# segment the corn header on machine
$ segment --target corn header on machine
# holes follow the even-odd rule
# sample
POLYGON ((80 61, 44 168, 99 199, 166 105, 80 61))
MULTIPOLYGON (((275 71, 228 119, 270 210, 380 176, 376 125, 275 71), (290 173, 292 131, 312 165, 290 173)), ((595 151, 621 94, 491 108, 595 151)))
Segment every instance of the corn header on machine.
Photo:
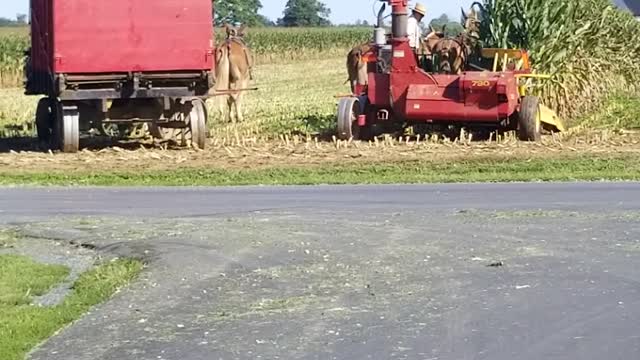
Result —
POLYGON ((379 0, 392 6, 392 25, 391 36, 387 36, 380 20, 385 4, 380 12, 379 23, 375 28, 372 50, 363 57, 367 67, 367 83, 356 85, 353 95, 339 99, 337 118, 337 130, 339 139, 367 139, 380 134, 410 126, 414 128, 429 128, 435 130, 446 128, 488 129, 492 131, 516 131, 520 140, 527 141, 539 141, 543 129, 554 131, 565 131, 563 124, 553 111, 542 105, 538 98, 527 94, 527 84, 536 79, 549 77, 542 75, 532 74, 526 50, 482 49, 482 58, 493 59, 493 69, 475 69, 456 75, 429 73, 421 68, 407 37, 408 0, 379 0))

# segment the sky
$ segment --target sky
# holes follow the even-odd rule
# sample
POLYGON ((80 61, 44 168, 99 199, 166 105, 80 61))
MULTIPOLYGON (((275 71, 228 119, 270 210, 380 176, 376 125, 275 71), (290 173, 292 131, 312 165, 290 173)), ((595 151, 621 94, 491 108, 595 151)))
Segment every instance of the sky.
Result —
MULTIPOLYGON (((374 2, 377 10, 381 4, 376 0, 322 0, 331 10, 331 21, 334 23, 352 23, 359 19, 368 21, 371 23, 375 22, 375 17, 373 8, 374 2)), ((449 0, 445 1, 437 0, 426 0, 421 2, 427 7, 427 19, 440 16, 441 14, 445 13, 458 20, 461 6, 468 7, 474 0, 449 0)), ((0 6, 0 17, 15 18, 17 13, 28 14, 28 6, 29 0, 2 0, 0 6)), ((261 0, 263 7, 261 13, 274 20, 282 16, 282 12, 286 4, 287 0, 261 0)), ((415 1, 409 1, 413 5, 415 1)))
MULTIPOLYGON (((359 19, 368 21, 373 24, 376 19, 375 13, 379 8, 381 3, 377 0, 319 0, 328 6, 331 10, 331 15, 330 20, 334 23, 338 24, 343 23, 352 23, 359 19)), ((427 20, 438 17, 444 13, 457 20, 460 16, 460 7, 462 6, 466 9, 474 0, 449 0, 445 1, 439 0, 423 0, 419 1, 427 7, 427 20)), ((261 12, 268 17, 275 20, 281 16, 287 0, 262 0, 263 8, 261 12)), ((415 1, 410 0, 410 4, 413 6, 415 1)), ((391 11, 387 10, 388 14, 391 11)))
MULTIPOLYGON (((0 17, 10 18, 14 20, 17 14, 28 14, 29 0, 2 0, 2 2, 0 5, 0 17)), ((274 1, 272 0, 266 0, 269 1, 274 1)))

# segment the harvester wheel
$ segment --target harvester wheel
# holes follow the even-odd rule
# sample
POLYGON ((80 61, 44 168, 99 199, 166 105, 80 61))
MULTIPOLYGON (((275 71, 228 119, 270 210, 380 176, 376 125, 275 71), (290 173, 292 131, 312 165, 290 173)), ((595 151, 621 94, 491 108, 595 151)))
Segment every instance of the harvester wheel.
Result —
POLYGON ((50 145, 53 128, 53 114, 50 107, 50 100, 47 98, 43 98, 39 100, 37 107, 35 121, 38 140, 42 143, 50 145))
POLYGON ((338 104, 337 125, 337 137, 341 140, 347 140, 351 139, 356 140, 366 140, 368 136, 367 126, 362 127, 358 125, 358 117, 361 113, 360 101, 354 97, 347 98, 342 98, 338 104))
POLYGON ((55 147, 65 153, 76 153, 79 149, 79 112, 76 106, 63 106, 63 104, 59 102, 55 102, 55 114, 54 139, 56 142, 55 147))
POLYGON ((518 115, 518 136, 521 141, 541 141, 541 129, 542 127, 540 119, 540 105, 539 98, 534 96, 524 96, 521 101, 520 108, 518 115))

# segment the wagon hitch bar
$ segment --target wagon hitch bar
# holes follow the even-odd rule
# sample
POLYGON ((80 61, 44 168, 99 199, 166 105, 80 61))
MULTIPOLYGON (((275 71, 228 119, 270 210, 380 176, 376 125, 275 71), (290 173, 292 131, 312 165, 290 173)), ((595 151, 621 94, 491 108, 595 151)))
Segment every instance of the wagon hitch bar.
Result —
POLYGON ((214 96, 218 96, 229 95, 241 92, 248 91, 256 91, 260 89, 258 87, 254 87, 252 88, 237 89, 221 90, 217 90, 209 94, 209 95, 214 96))

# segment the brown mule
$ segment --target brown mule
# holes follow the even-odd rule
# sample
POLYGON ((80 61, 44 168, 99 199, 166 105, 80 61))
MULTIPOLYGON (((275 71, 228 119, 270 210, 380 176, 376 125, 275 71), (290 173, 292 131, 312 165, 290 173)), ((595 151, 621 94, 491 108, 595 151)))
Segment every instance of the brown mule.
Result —
POLYGON ((464 33, 468 36, 473 39, 480 39, 480 27, 481 25, 480 12, 475 9, 476 5, 483 9, 482 4, 475 2, 471 5, 470 11, 466 12, 461 8, 462 15, 461 20, 464 29, 464 33))
POLYGON ((356 85, 368 85, 367 63, 364 60, 364 56, 373 49, 369 43, 365 43, 356 46, 348 53, 346 63, 348 78, 345 82, 349 82, 352 93, 354 93, 356 85))
POLYGON ((481 7, 481 4, 476 2, 471 5, 469 12, 462 11, 462 21, 464 30, 461 34, 454 38, 445 38, 438 41, 434 47, 433 52, 438 55, 440 64, 439 69, 439 73, 452 74, 460 74, 465 70, 469 62, 469 58, 475 53, 479 45, 480 31, 480 13, 473 8, 477 5, 481 7))
POLYGON ((445 37, 445 33, 443 28, 443 31, 436 31, 430 24, 429 28, 431 32, 422 40, 420 50, 420 55, 432 56, 437 43, 445 37))
POLYGON ((469 11, 465 13, 464 9, 461 9, 462 15, 462 23, 465 31, 460 35, 459 40, 465 45, 469 58, 474 57, 477 59, 481 50, 480 32, 481 30, 481 15, 485 10, 482 4, 478 2, 473 2, 469 11), (475 9, 476 5, 480 10, 475 9))
POLYGON ((434 53, 438 55, 439 69, 439 73, 459 75, 463 72, 467 62, 468 54, 466 50, 466 46, 457 38, 445 38, 437 43, 434 49, 434 53))
POLYGON ((216 84, 213 91, 231 91, 231 93, 215 97, 219 102, 219 110, 222 114, 226 113, 228 121, 243 121, 242 104, 244 97, 244 91, 233 92, 233 90, 240 90, 247 89, 253 77, 252 73, 253 63, 252 55, 244 39, 247 30, 245 26, 238 28, 225 24, 226 38, 217 48, 216 59, 216 69, 215 74, 216 80, 216 84), (235 112, 235 120, 232 114, 235 112))
MULTIPOLYGON (((345 83, 349 82, 352 93, 354 93, 356 85, 368 85, 368 80, 367 63, 365 60, 366 55, 371 53, 373 46, 369 43, 364 43, 353 47, 347 55, 346 63, 348 78, 345 83)), ((444 33, 435 31, 432 27, 430 27, 431 31, 420 45, 420 55, 425 55, 429 56, 433 53, 433 49, 438 41, 444 37, 444 33)))

